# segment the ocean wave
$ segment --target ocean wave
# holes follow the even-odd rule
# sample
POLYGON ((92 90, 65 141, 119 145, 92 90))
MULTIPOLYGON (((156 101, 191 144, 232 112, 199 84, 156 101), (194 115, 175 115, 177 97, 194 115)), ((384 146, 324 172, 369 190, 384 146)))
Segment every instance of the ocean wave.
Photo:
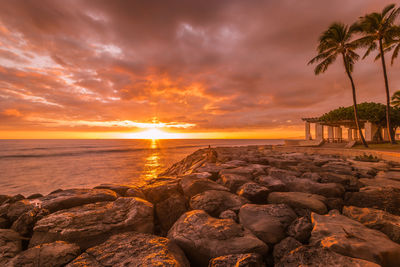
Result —
MULTIPOLYGON (((35 158, 52 157, 75 156, 79 156, 87 154, 91 154, 114 153, 124 153, 140 151, 163 150, 180 149, 200 147, 206 147, 206 145, 186 145, 184 146, 180 146, 160 148, 161 147, 155 148, 131 148, 109 149, 87 150, 83 150, 64 152, 47 153, 39 154, 38 153, 32 154, 12 154, 0 155, 0 159, 13 158, 35 158)), ((81 148, 83 147, 78 147, 81 148)))

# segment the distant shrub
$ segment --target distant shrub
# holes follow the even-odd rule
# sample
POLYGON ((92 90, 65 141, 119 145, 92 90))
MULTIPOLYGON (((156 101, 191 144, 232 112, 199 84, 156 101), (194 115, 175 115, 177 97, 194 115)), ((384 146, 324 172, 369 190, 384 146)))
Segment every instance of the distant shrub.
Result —
POLYGON ((369 162, 379 162, 379 158, 375 156, 369 155, 363 154, 365 155, 360 156, 356 156, 355 159, 356 161, 369 162))

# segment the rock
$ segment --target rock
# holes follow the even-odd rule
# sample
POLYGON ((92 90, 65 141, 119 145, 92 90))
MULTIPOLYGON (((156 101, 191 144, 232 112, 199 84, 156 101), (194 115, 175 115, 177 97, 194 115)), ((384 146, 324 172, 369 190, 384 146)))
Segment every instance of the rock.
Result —
POLYGON ((358 169, 359 168, 370 168, 376 170, 387 171, 389 168, 389 164, 386 162, 381 161, 377 162, 373 162, 357 161, 350 159, 346 159, 346 161, 350 162, 354 168, 358 169))
POLYGON ((43 195, 39 193, 35 193, 37 194, 33 194, 27 197, 27 199, 35 199, 43 197, 43 195))
POLYGON ((326 198, 326 200, 324 202, 329 210, 331 210, 335 209, 339 211, 341 211, 344 203, 342 198, 326 198))
POLYGON ((223 211, 219 216, 220 219, 231 219, 235 221, 236 222, 238 222, 238 217, 236 213, 234 211, 230 210, 225 210, 227 211, 223 211))
POLYGON ((103 201, 112 201, 117 198, 117 194, 113 191, 105 189, 69 189, 54 193, 46 196, 39 199, 41 203, 42 208, 49 210, 51 212, 57 211, 87 204, 92 203, 103 201))
POLYGON ((370 208, 362 208, 351 206, 347 206, 343 208, 343 214, 352 219, 357 221, 370 228, 378 230, 385 234, 392 240, 395 242, 400 243, 400 216, 396 216, 384 211, 379 210, 370 208))
POLYGON ((229 189, 232 193, 236 192, 239 187, 246 183, 250 181, 248 177, 236 174, 230 173, 224 173, 222 174, 221 174, 219 179, 218 182, 229 189))
POLYGON ((52 243, 48 243, 36 246, 22 252, 12 259, 8 266, 18 267, 20 266, 33 267, 37 266, 44 267, 59 267, 63 266, 72 260, 80 254, 80 250, 79 246, 62 241, 57 241, 52 243))
POLYGON ((11 225, 10 221, 6 218, 0 217, 0 229, 2 229, 9 228, 11 225))
POLYGON ((24 199, 26 198, 22 195, 20 194, 16 194, 18 195, 15 195, 9 198, 2 203, 5 204, 11 204, 24 199))
POLYGON ((9 261, 19 253, 21 252, 22 248, 22 244, 21 240, 22 238, 19 234, 12 230, 8 229, 0 229, 0 266, 6 266, 9 261))
POLYGON ((373 267, 379 267, 379 265, 372 262, 345 256, 334 252, 326 248, 309 246, 301 246, 290 252, 285 254, 280 261, 275 264, 276 267, 287 267, 310 266, 342 266, 373 267))
POLYGON ((62 189, 57 189, 49 193, 49 195, 61 192, 62 191, 64 190, 62 189))
POLYGON ((400 189, 400 180, 395 180, 383 178, 374 179, 366 178, 362 178, 360 179, 359 180, 360 184, 365 187, 366 186, 385 187, 392 187, 400 189))
POLYGON ((32 247, 40 244, 53 242, 59 240, 76 243, 83 249, 93 246, 105 241, 111 234, 128 231, 135 231, 147 233, 152 233, 154 225, 153 218, 153 205, 147 201, 137 198, 122 197, 112 202, 99 202, 90 204, 56 212, 45 217, 37 222, 33 230, 34 230, 29 246, 32 247))
POLYGON ((376 176, 376 178, 381 179, 388 179, 400 181, 400 171, 389 171, 383 172, 385 171, 380 171, 376 176))
POLYGON ((243 166, 230 169, 224 169, 220 171, 219 175, 221 176, 227 174, 234 174, 243 176, 250 180, 251 179, 258 176, 266 174, 265 170, 268 169, 268 166, 256 164, 250 164, 252 165, 243 166))
POLYGON ((377 187, 369 186, 361 188, 359 192, 354 192, 346 193, 344 198, 346 206, 352 206, 373 208, 383 210, 396 215, 400 215, 400 189, 396 188, 388 187, 377 187))
POLYGON ((139 198, 147 200, 146 199, 146 198, 144 194, 140 188, 138 187, 132 187, 128 189, 125 194, 125 197, 135 197, 139 198))
POLYGON ((311 235, 311 232, 313 227, 311 223, 308 218, 304 217, 300 217, 300 218, 295 219, 292 223, 288 228, 288 232, 287 230, 288 235, 294 238, 302 243, 307 243, 311 235))
POLYGON ((193 209, 199 209, 205 211, 212 216, 217 217, 224 211, 230 209, 235 211, 239 210, 242 205, 248 203, 248 200, 236 195, 229 192, 223 191, 209 190, 211 191, 206 191, 200 194, 193 196, 190 201, 190 207, 193 209))
POLYGON ((325 198, 318 195, 299 192, 273 192, 269 194, 268 201, 269 203, 282 204, 286 204, 294 208, 308 209, 312 211, 316 212, 320 214, 324 214, 327 213, 327 208, 324 202, 325 198))
POLYGON ((310 179, 311 180, 315 182, 321 182, 322 177, 321 176, 319 173, 313 172, 305 172, 307 173, 303 173, 300 178, 310 179))
POLYGON ((321 171, 327 172, 331 172, 339 174, 352 175, 353 175, 353 170, 352 165, 351 167, 349 163, 341 162, 329 162, 321 166, 321 171))
POLYGON ((289 253, 299 247, 302 246, 302 243, 301 243, 292 237, 287 237, 274 246, 273 252, 274 262, 278 262, 284 255, 289 253))
POLYGON ((267 203, 268 193, 269 195, 270 191, 268 188, 257 183, 251 182, 250 182, 243 184, 237 191, 237 195, 241 196, 249 200, 253 203, 259 204, 263 204, 267 203))
POLYGON ((342 255, 348 256, 374 262, 383 266, 397 266, 400 261, 400 245, 393 242, 384 234, 376 230, 370 229, 358 222, 350 219, 345 216, 338 214, 319 215, 315 213, 312 213, 311 217, 314 227, 311 234, 310 243, 312 245, 320 245, 342 255))
POLYGON ((118 195, 123 196, 127 196, 126 194, 129 189, 139 190, 138 189, 138 188, 134 186, 123 185, 115 184, 102 184, 93 188, 96 189, 106 189, 111 190, 117 193, 118 195))
POLYGON ((187 211, 185 198, 179 194, 175 194, 162 201, 155 204, 155 208, 156 216, 163 232, 166 233, 179 218, 181 215, 187 211))
POLYGON ((41 209, 37 207, 34 208, 24 213, 20 216, 18 218, 12 225, 11 228, 12 229, 17 232, 22 236, 29 237, 32 235, 32 231, 34 226, 36 222, 45 216, 49 214, 49 211, 45 209, 41 209))
POLYGON ((183 267, 189 267, 190 265, 186 257, 180 248, 175 244, 166 238, 147 234, 132 232, 125 232, 127 233, 118 234, 111 237, 103 243, 97 246, 90 248, 69 264, 67 265, 68 267, 89 266, 160 266, 183 267))
POLYGON ((301 173, 294 171, 287 170, 283 169, 274 168, 270 168, 269 171, 269 176, 271 176, 277 178, 283 182, 286 183, 297 177, 301 177, 301 173))
POLYGON ((217 257, 231 254, 258 253, 262 255, 268 251, 268 246, 260 240, 255 237, 252 233, 230 219, 218 219, 210 217, 207 213, 201 210, 194 210, 186 213, 175 223, 168 233, 168 237, 179 245, 184 251, 191 263, 203 266, 207 266, 210 259, 217 257))
POLYGON ((257 237, 263 241, 268 244, 276 244, 286 236, 285 231, 286 227, 297 217, 295 213, 291 208, 284 204, 254 205, 256 204, 246 204, 240 208, 239 214, 239 218, 240 222, 244 227, 248 229, 257 237))
POLYGON ((273 176, 267 176, 263 175, 258 177, 254 180, 258 183, 265 186, 272 192, 283 192, 288 191, 286 184, 277 178, 271 177, 273 176))
POLYGON ((13 203, 1 206, 1 210, 0 213, 6 213, 6 216, 9 220, 12 223, 18 219, 18 217, 27 212, 35 207, 29 200, 24 199, 13 203))
POLYGON ((261 255, 254 253, 249 253, 245 254, 235 254, 222 256, 215 258, 213 258, 210 262, 208 266, 211 267, 225 267, 230 266, 245 267, 249 266, 254 267, 265 267, 265 263, 264 265, 261 255))
POLYGON ((148 184, 141 188, 141 189, 146 197, 146 201, 147 200, 152 203, 155 204, 164 200, 168 198, 172 195, 182 194, 181 193, 181 189, 179 185, 179 180, 175 178, 157 178, 149 184, 148 184))
POLYGON ((196 168, 194 172, 191 173, 199 173, 206 172, 211 174, 211 178, 210 176, 209 179, 214 180, 216 180, 220 171, 226 168, 226 166, 217 165, 214 163, 205 163, 203 166, 196 168))
POLYGON ((233 167, 233 168, 236 167, 245 166, 249 164, 245 161, 241 160, 232 160, 224 163, 226 164, 224 165, 229 165, 233 167))
POLYGON ((298 160, 294 159, 284 159, 270 158, 269 160, 268 158, 269 165, 270 165, 277 168, 283 169, 288 168, 288 167, 297 165, 299 162, 298 160))
POLYGON ((211 180, 202 178, 198 178, 197 176, 189 175, 182 177, 182 178, 180 183, 183 191, 184 195, 190 198, 195 195, 201 193, 205 191, 212 190, 229 191, 229 189, 211 180))
POLYGON ((0 195, 0 205, 1 205, 6 201, 7 201, 12 198, 11 196, 7 195, 0 195))
POLYGON ((306 179, 305 179, 296 178, 291 181, 287 183, 287 187, 288 191, 295 192, 301 192, 321 195, 327 197, 342 197, 345 191, 345 189, 341 184, 333 183, 322 183, 314 182, 310 180, 306 179))
POLYGON ((320 173, 321 177, 320 182, 323 183, 338 183, 343 185, 347 191, 358 191, 360 185, 359 185, 357 177, 350 175, 339 174, 332 172, 322 172, 320 173))

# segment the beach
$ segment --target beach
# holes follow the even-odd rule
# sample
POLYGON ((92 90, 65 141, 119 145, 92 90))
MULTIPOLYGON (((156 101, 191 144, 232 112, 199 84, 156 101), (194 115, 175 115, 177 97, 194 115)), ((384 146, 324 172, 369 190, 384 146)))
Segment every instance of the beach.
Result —
POLYGON ((329 266, 396 266, 400 260, 400 164, 382 160, 358 161, 353 158, 326 154, 280 151, 280 147, 268 145, 204 148, 196 151, 141 185, 103 184, 92 188, 61 189, 46 195, 34 195, 26 199, 23 195, 1 196, 0 216, 1 266, 22 266, 31 262, 42 262, 42 266, 288 266, 323 264, 329 266))

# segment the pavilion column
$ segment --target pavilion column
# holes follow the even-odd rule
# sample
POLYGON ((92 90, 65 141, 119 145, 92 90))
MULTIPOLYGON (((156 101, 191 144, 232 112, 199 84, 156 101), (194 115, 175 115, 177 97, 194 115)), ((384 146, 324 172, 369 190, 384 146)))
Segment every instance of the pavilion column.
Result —
POLYGON ((348 128, 348 140, 349 142, 354 140, 353 139, 352 130, 354 129, 348 128))
POLYGON ((317 122, 315 126, 316 136, 316 140, 323 140, 324 136, 324 130, 323 125, 322 125, 318 123, 317 122))
POLYGON ((353 134, 353 138, 354 140, 358 140, 358 133, 357 129, 352 129, 353 134))
POLYGON ((389 141, 389 138, 387 128, 383 128, 383 140, 385 141, 389 141))
POLYGON ((331 141, 335 140, 334 139, 334 131, 332 126, 328 126, 328 142, 331 141))
POLYGON ((334 129, 334 133, 336 140, 337 138, 339 142, 340 141, 342 140, 342 129, 339 125, 339 127, 335 127, 334 129))
POLYGON ((310 131, 310 124, 309 122, 305 122, 305 138, 306 140, 310 140, 312 139, 310 131))
POLYGON ((374 137, 378 129, 377 125, 367 121, 364 125, 365 131, 365 138, 367 142, 369 142, 373 141, 373 137, 374 137))

